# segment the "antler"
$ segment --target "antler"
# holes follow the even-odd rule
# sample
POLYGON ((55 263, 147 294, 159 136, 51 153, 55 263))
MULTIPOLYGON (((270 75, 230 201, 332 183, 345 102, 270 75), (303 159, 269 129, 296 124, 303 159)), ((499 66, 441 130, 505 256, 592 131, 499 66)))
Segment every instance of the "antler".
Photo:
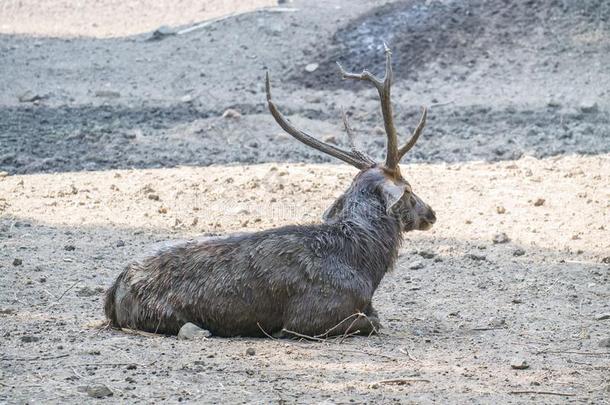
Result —
POLYGON ((343 78, 348 79, 367 81, 373 84, 378 91, 381 103, 381 107, 387 139, 387 144, 386 167, 390 169, 396 169, 401 159, 415 144, 424 128, 427 116, 427 109, 424 107, 419 123, 407 144, 398 149, 398 135, 393 120, 390 92, 392 79, 391 52, 384 42, 384 49, 386 56, 385 76, 381 79, 378 78, 366 69, 359 74, 348 72, 337 62, 343 78))
MULTIPOLYGON (((271 98, 270 83, 269 73, 267 71, 266 78, 266 92, 268 105, 270 112, 282 129, 295 138, 305 144, 315 149, 337 158, 362 170, 371 166, 375 163, 372 160, 353 148, 351 152, 346 151, 318 140, 309 134, 303 131, 298 129, 288 122, 285 118, 279 111, 277 107, 271 98)), ((349 129, 348 134, 351 138, 351 132, 349 129)))

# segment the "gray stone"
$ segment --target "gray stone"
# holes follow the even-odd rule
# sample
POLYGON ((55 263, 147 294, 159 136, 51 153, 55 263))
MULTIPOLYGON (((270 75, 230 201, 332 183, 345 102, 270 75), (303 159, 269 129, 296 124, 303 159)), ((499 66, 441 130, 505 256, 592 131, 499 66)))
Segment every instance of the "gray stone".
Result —
POLYGON ((409 269, 414 270, 416 270, 424 268, 424 266, 423 262, 419 261, 414 261, 409 265, 409 269))
POLYGON ((579 107, 580 111, 584 113, 592 113, 597 112, 599 108, 597 103, 592 101, 587 100, 582 102, 581 103, 579 107))
POLYGON ((510 240, 506 233, 502 232, 503 233, 499 233, 493 236, 492 241, 495 244, 501 244, 509 242, 510 240))
POLYGON ((516 358, 511 361, 511 368, 519 370, 529 369, 529 365, 525 359, 520 358, 516 358))
POLYGON ((96 398, 101 398, 108 397, 113 395, 113 392, 106 386, 102 384, 99 385, 87 386, 86 389, 87 394, 91 397, 96 398))
POLYGON ((319 64, 317 63, 310 63, 305 66, 305 71, 309 73, 311 73, 317 70, 319 66, 319 64))
POLYGON ((181 340, 193 340, 198 339, 207 338, 211 336, 210 332, 204 329, 200 328, 194 324, 189 322, 183 325, 180 330, 177 337, 181 340))
POLYGON ((610 348, 610 337, 600 340, 598 346, 601 347, 606 348, 610 348))

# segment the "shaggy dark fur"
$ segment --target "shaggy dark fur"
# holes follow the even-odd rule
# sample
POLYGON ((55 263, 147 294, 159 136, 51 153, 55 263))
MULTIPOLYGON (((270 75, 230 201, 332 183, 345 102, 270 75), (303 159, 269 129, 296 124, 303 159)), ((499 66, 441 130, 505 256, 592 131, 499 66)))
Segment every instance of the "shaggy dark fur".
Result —
POLYGON ((255 233, 183 242, 164 249, 142 260, 129 264, 106 294, 105 312, 112 325, 174 335, 185 322, 192 322, 219 336, 263 336, 263 332, 278 334, 284 329, 312 336, 324 333, 352 314, 363 311, 367 316, 348 321, 333 330, 331 334, 343 334, 348 330, 368 334, 381 326, 370 301, 385 273, 393 268, 402 239, 402 232, 418 229, 428 229, 436 219, 432 209, 411 192, 407 182, 400 188, 379 166, 360 171, 348 190, 328 209, 322 224, 303 226, 289 226, 255 233))

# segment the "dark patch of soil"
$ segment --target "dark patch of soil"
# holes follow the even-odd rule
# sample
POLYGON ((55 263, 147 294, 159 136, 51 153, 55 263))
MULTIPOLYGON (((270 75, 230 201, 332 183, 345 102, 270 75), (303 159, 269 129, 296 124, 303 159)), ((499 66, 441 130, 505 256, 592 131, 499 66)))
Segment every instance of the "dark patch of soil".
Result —
POLYGON ((603 0, 570 1, 550 0, 532 0, 521 2, 476 0, 472 1, 429 1, 417 0, 388 4, 373 10, 348 24, 334 35, 332 49, 321 49, 318 57, 319 67, 313 74, 305 75, 299 73, 293 76, 294 80, 308 87, 323 89, 344 87, 336 65, 337 60, 348 70, 358 72, 366 68, 382 77, 384 63, 383 42, 387 43, 393 53, 393 63, 401 68, 393 73, 396 79, 417 80, 419 73, 431 63, 436 63, 442 68, 452 65, 464 66, 467 75, 482 59, 493 59, 508 49, 534 46, 542 53, 551 54, 564 51, 566 41, 571 35, 594 27, 609 35, 610 3, 603 0))

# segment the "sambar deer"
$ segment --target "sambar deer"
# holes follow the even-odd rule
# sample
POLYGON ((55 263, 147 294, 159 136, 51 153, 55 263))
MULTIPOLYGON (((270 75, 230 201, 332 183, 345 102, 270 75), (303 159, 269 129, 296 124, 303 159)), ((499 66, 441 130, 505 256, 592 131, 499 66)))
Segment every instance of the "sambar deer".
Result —
POLYGON ((167 334, 176 334, 185 323, 191 322, 218 336, 245 336, 284 335, 321 336, 376 333, 381 324, 372 305, 373 295, 383 277, 395 264, 404 231, 429 229, 436 220, 434 211, 414 193, 398 167, 401 158, 414 146, 424 127, 427 115, 425 107, 420 120, 406 145, 399 147, 390 99, 392 77, 391 52, 386 46, 385 76, 381 79, 365 70, 361 74, 348 73, 339 65, 343 78, 370 82, 379 93, 387 141, 387 155, 384 163, 377 163, 353 147, 352 133, 344 113, 343 118, 352 148, 348 151, 322 142, 292 125, 279 111, 271 96, 269 74, 265 75, 268 106, 273 117, 286 132, 308 146, 344 161, 360 170, 349 187, 325 212, 321 224, 287 226, 258 232, 182 242, 166 248, 127 266, 106 294, 105 311, 111 325, 167 334))

